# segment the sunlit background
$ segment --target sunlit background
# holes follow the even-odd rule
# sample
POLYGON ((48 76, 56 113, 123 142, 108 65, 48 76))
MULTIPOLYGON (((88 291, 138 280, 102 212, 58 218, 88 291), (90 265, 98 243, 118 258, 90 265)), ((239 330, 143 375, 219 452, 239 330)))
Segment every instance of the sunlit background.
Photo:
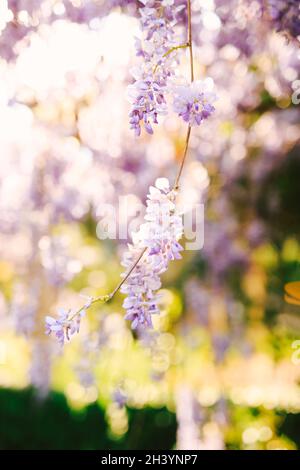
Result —
MULTIPOLYGON (((130 68, 138 63, 133 40, 139 33, 136 1, 63 0, 1 0, 0 9, 0 449, 58 448, 91 449, 297 449, 300 445, 300 305, 284 301, 284 284, 300 280, 300 211, 299 106, 291 101, 300 77, 300 43, 261 15, 259 1, 193 1, 193 19, 195 70, 197 77, 211 76, 215 81, 218 98, 215 115, 192 133, 190 151, 182 180, 181 203, 205 204, 205 238, 203 250, 185 252, 182 260, 173 263, 163 279, 161 316, 155 318, 154 333, 138 338, 124 319, 121 293, 111 303, 91 308, 78 336, 61 351, 53 340, 44 334, 44 315, 54 315, 57 307, 78 308, 82 303, 81 295, 101 295, 110 292, 121 278, 120 259, 127 241, 102 240, 100 223, 105 203, 117 208, 120 196, 126 196, 129 204, 143 203, 149 186, 161 175, 173 179, 184 148, 185 128, 172 113, 156 127, 156 134, 135 139, 129 128, 126 89, 131 80, 130 68)), ((188 57, 181 51, 181 73, 187 73, 188 57)))

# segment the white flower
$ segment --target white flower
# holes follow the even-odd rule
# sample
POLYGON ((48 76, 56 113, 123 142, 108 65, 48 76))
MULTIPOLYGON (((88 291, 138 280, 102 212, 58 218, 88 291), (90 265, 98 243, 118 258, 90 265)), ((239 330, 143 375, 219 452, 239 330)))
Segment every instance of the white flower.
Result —
POLYGON ((192 126, 199 125, 213 113, 215 109, 213 105, 216 99, 215 93, 213 92, 214 84, 213 80, 209 77, 202 81, 200 80, 193 82, 190 84, 176 87, 174 91, 174 111, 188 123, 192 126))

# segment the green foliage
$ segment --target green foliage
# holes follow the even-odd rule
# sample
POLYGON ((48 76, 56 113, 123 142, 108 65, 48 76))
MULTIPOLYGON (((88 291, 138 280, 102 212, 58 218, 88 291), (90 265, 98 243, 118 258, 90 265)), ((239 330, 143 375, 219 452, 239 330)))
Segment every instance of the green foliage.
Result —
POLYGON ((170 449, 175 445, 176 422, 175 415, 165 408, 159 409, 145 408, 141 410, 128 409, 129 419, 129 428, 127 433, 121 438, 117 440, 110 437, 104 410, 94 403, 79 411, 75 411, 69 407, 63 394, 52 392, 46 399, 38 399, 33 389, 18 391, 14 390, 0 389, 0 450, 70 449, 92 450, 115 449, 170 449))

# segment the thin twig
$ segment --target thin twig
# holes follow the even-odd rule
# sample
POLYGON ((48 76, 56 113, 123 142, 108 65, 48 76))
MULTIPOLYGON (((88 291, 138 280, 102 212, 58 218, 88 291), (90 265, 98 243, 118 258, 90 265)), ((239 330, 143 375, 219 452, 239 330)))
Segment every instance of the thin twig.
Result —
POLYGON ((121 281, 119 283, 110 294, 100 296, 89 299, 91 300, 83 306, 74 313, 67 321, 71 321, 84 310, 88 308, 92 305, 96 303, 101 302, 105 303, 112 299, 129 277, 136 267, 145 253, 147 249, 148 248, 144 248, 137 259, 121 281))
MULTIPOLYGON (((190 74, 191 82, 195 81, 194 80, 194 68, 193 53, 192 30, 191 17, 192 19, 191 6, 191 0, 187 0, 188 22, 188 34, 187 32, 188 39, 188 43, 190 62, 190 74)), ((185 145, 182 159, 179 168, 173 188, 176 192, 179 188, 179 182, 183 169, 185 163, 188 150, 191 131, 191 127, 189 124, 188 127, 185 141, 185 145)))
POLYGON ((126 281, 134 270, 138 264, 145 253, 147 249, 148 248, 144 248, 143 250, 128 272, 124 277, 121 282, 117 285, 110 295, 110 299, 112 298, 121 287, 126 281))
MULTIPOLYGON (((167 57, 169 55, 173 52, 179 49, 189 48, 189 43, 185 43, 185 44, 174 46, 169 49, 164 55, 163 53, 163 58, 167 57)), ((153 74, 155 74, 157 70, 160 65, 158 62, 155 66, 154 71, 153 69, 153 74)))

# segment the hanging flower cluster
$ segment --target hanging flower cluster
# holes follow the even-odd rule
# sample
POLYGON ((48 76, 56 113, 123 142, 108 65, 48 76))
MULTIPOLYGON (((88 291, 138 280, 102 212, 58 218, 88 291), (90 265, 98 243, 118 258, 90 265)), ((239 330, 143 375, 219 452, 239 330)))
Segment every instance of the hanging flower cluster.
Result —
POLYGON ((186 122, 191 126, 199 125, 212 114, 215 109, 212 103, 216 100, 216 96, 213 92, 214 84, 212 78, 206 78, 204 81, 199 80, 187 85, 176 87, 174 94, 174 111, 186 122))
POLYGON ((56 318, 47 315, 45 320, 46 326, 45 334, 49 335, 53 334, 61 345, 62 346, 64 345, 65 341, 69 341, 74 334, 79 333, 81 323, 81 319, 85 316, 87 309, 91 306, 92 302, 92 298, 89 298, 83 308, 79 311, 75 313, 71 310, 67 310, 63 308, 58 309, 58 317, 56 318))
POLYGON ((140 136, 142 123, 149 134, 153 134, 152 124, 157 122, 158 116, 166 114, 167 110, 166 100, 165 96, 168 88, 168 79, 174 74, 175 54, 176 40, 174 27, 177 21, 176 18, 183 6, 174 6, 174 0, 141 0, 145 6, 140 9, 141 18, 140 21, 143 34, 142 39, 136 39, 136 49, 137 55, 143 57, 142 65, 131 70, 135 83, 128 88, 128 98, 131 103, 130 124, 136 135, 140 136))
POLYGON ((176 113, 192 126, 201 124, 203 120, 210 116, 215 109, 212 104, 216 98, 213 92, 213 80, 210 78, 180 87, 171 86, 170 78, 174 75, 174 66, 177 62, 176 53, 178 49, 188 47, 188 43, 181 45, 177 42, 174 28, 177 22, 176 18, 183 6, 174 6, 174 0, 142 0, 146 7, 140 9, 141 17, 141 27, 144 34, 143 40, 136 39, 136 45, 137 55, 143 57, 142 66, 133 69, 132 74, 135 80, 135 84, 128 86, 128 96, 131 103, 130 120, 130 126, 134 131, 136 136, 141 135, 141 122, 149 134, 153 133, 152 123, 157 123, 158 116, 167 114, 166 96, 168 92, 174 95, 174 109, 176 113))
MULTIPOLYGON (((152 314, 159 313, 157 292, 161 285, 160 275, 167 270, 169 261, 181 258, 180 252, 182 248, 178 241, 181 237, 183 231, 182 218, 176 211, 175 202, 176 192, 170 188, 168 179, 160 178, 155 181, 155 187, 150 187, 147 202, 147 207, 145 217, 145 222, 138 231, 133 234, 133 244, 129 246, 124 256, 122 264, 128 270, 132 267, 142 250, 146 250, 146 253, 121 288, 121 292, 127 295, 122 307, 127 310, 126 319, 132 321, 132 328, 143 327, 152 327, 152 314)), ((122 275, 126 276, 128 271, 122 275)))

